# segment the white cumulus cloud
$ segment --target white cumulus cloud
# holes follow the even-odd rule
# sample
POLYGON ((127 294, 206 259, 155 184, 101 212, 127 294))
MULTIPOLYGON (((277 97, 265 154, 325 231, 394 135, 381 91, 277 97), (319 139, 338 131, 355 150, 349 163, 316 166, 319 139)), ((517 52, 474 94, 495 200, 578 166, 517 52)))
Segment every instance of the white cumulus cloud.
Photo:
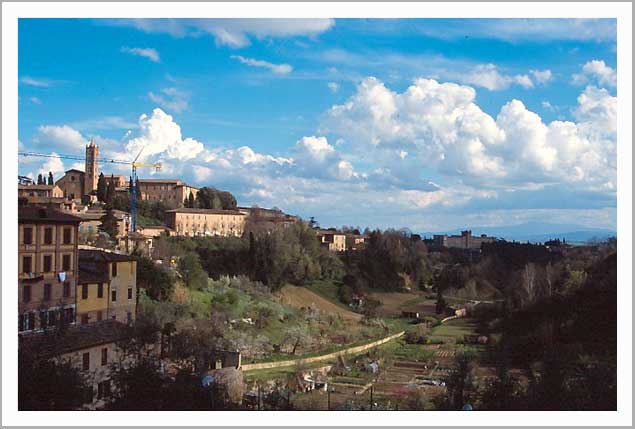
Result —
POLYGON ((591 60, 583 65, 581 73, 573 75, 572 80, 574 84, 587 84, 589 81, 596 82, 600 85, 615 87, 617 83, 617 78, 616 71, 605 63, 603 60, 591 60))
POLYGON ((148 96, 150 100, 156 103, 160 106, 175 113, 179 113, 185 110, 189 107, 189 93, 185 92, 173 87, 160 89, 160 93, 149 92, 148 96))

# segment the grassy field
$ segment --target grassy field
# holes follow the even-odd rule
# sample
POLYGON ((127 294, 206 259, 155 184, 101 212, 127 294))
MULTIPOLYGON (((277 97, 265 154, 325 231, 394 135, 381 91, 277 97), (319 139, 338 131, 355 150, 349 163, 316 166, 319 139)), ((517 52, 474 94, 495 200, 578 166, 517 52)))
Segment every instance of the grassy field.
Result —
POLYGON ((313 307, 325 313, 340 317, 346 320, 352 320, 357 321, 361 319, 363 315, 351 311, 343 305, 339 305, 332 301, 304 287, 285 285, 278 293, 281 298, 283 303, 292 307, 299 308, 313 307))
POLYGON ((431 330, 428 336, 429 340, 433 342, 455 342, 458 340, 462 340, 465 335, 476 334, 476 324, 472 321, 468 319, 455 319, 431 329, 431 330))

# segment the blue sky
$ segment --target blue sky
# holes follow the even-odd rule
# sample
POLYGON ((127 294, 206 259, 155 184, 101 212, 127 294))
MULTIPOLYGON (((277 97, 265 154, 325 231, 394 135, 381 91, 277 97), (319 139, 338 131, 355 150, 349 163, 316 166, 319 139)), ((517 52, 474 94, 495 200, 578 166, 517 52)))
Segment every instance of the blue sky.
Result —
MULTIPOLYGON (((180 177, 193 184, 214 186, 234 192, 242 205, 276 206, 304 217, 314 216, 325 226, 407 227, 417 231, 449 230, 463 226, 496 226, 540 221, 606 228, 616 228, 616 20, 499 19, 485 20, 237 19, 163 20, 19 19, 19 132, 21 149, 82 155, 85 142, 94 136, 105 158, 130 159, 143 147, 143 158, 164 163, 163 177, 180 177)), ((71 161, 22 159, 21 174, 53 170, 58 177, 75 164, 71 161)), ((105 173, 128 173, 105 166, 105 173)))

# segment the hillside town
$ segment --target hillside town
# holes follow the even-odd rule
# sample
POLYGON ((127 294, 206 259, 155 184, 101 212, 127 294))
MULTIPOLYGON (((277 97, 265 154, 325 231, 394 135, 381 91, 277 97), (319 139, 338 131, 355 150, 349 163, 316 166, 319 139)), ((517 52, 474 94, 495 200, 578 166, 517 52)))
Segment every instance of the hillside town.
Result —
MULTIPOLYGON (((100 170, 99 148, 92 139, 86 146, 85 170, 70 169, 61 178, 39 176, 37 182, 21 176, 18 182, 18 218, 20 387, 25 409, 165 409, 172 393, 158 399, 143 386, 146 376, 170 391, 187 388, 195 409, 448 409, 467 406, 483 409, 501 404, 486 402, 498 369, 487 357, 501 345, 506 327, 494 324, 503 308, 513 302, 521 309, 553 296, 555 289, 575 293, 596 276, 614 275, 614 244, 571 246, 557 238, 543 244, 517 243, 464 231, 460 235, 424 237, 397 231, 361 230, 351 227, 321 228, 313 218, 307 221, 276 208, 242 207, 231 194, 209 187, 194 187, 178 179, 139 179, 135 182, 100 170), (54 373, 71 383, 48 398, 36 393, 43 371, 54 373), (505 292, 491 275, 508 271, 518 263, 521 270, 508 272, 520 284, 518 292, 505 292), (130 405, 134 395, 148 399, 130 405), (457 377, 462 377, 461 391, 457 391, 457 377)), ((528 375, 516 363, 507 375, 525 389, 532 389, 528 375)), ((168 407, 184 407, 177 401, 168 407)))

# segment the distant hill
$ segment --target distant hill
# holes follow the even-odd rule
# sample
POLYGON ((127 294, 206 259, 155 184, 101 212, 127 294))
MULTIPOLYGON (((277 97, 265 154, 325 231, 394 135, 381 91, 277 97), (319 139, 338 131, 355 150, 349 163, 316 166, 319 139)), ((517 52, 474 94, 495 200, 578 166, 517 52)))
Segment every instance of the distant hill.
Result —
POLYGON ((468 227, 442 232, 425 232, 420 235, 430 237, 435 234, 459 235, 462 230, 472 230, 473 235, 485 234, 510 241, 535 242, 543 242, 550 239, 563 238, 568 242, 572 244, 578 243, 584 243, 592 239, 598 239, 602 240, 612 236, 617 236, 616 231, 608 229, 591 228, 578 225, 562 224, 556 224, 536 222, 530 222, 511 226, 485 227, 468 227))

